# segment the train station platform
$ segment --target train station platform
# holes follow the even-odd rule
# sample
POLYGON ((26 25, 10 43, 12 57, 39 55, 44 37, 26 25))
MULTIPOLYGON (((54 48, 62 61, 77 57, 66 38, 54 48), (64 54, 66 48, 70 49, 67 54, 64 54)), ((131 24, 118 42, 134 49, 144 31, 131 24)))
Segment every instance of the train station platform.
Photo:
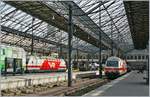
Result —
MULTIPOLYGON (((53 83, 61 81, 63 81, 67 80, 67 72, 55 72, 51 73, 41 73, 31 74, 27 74, 12 76, 1 76, 1 87, 2 91, 4 89, 8 89, 22 87, 33 85, 48 83, 53 83)), ((84 72, 73 72, 72 77, 72 79, 74 79, 82 77, 97 75, 98 73, 98 71, 86 71, 84 72)))
POLYGON ((82 96, 149 96, 149 85, 147 85, 145 80, 143 78, 145 74, 139 73, 136 72, 138 71, 133 71, 129 73, 112 81, 109 83, 94 90, 82 96))

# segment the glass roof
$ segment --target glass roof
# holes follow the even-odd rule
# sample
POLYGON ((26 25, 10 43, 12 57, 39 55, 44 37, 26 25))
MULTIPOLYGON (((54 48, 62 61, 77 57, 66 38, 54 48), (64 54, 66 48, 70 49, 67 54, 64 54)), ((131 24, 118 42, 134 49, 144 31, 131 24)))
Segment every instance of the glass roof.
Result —
POLYGON ((101 24, 100 26, 103 31, 112 39, 117 43, 122 44, 120 43, 131 45, 133 45, 132 39, 129 26, 123 2, 123 0, 109 0, 111 1, 104 0, 98 1, 100 0, 74 0, 74 2, 78 4, 82 9, 83 10, 87 13, 89 13, 88 15, 98 26, 99 24, 99 10, 101 10, 101 24), (111 26, 113 22, 113 37, 111 37, 111 26), (120 40, 118 43, 118 35, 120 40), (99 9, 99 5, 100 3, 101 7, 99 9), (117 33, 121 33, 119 34, 117 33), (96 2, 98 3, 95 3, 96 2), (91 5, 93 6, 90 6, 91 5))
MULTIPOLYGON (((133 48, 133 44, 127 19, 124 7, 123 1, 121 0, 102 1, 96 0, 73 0, 73 1, 76 5, 82 9, 80 9, 76 10, 84 13, 86 14, 76 14, 80 16, 73 16, 73 22, 80 27, 85 30, 98 40, 98 30, 92 29, 94 23, 94 27, 99 26, 99 12, 101 12, 101 23, 100 27, 101 29, 104 33, 102 39, 108 41, 110 44, 110 39, 113 39, 116 44, 120 43, 119 44, 119 46, 124 50, 130 49, 133 48), (89 17, 93 22, 91 26, 90 25, 91 21, 86 21, 86 19, 89 20, 89 17), (111 26, 113 30, 111 32, 111 26), (109 38, 106 38, 108 34, 109 38), (100 9, 99 5, 101 5, 100 9), (110 33, 113 32, 112 34, 110 33)), ((1 25, 21 32, 27 35, 32 35, 32 34, 37 37, 39 37, 43 39, 47 39, 49 41, 56 42, 56 44, 51 44, 47 42, 44 43, 39 40, 35 40, 34 46, 38 49, 42 48, 46 48, 48 49, 57 45, 57 43, 62 43, 63 45, 67 45, 68 43, 68 34, 60 29, 50 25, 47 23, 24 12, 3 2, 1 3, 0 4, 0 10, 2 21, 1 20, 1 25)), ((31 39, 9 33, 9 34, 4 31, 2 33, 2 37, 1 41, 5 43, 17 45, 21 45, 26 47, 31 45, 31 39)), ((49 7, 53 9, 59 14, 65 17, 66 18, 68 18, 68 9, 65 4, 65 2, 60 2, 54 1, 56 2, 41 1, 49 7)), ((98 48, 74 36, 73 37, 73 48, 77 48, 81 50, 91 52, 95 52, 99 50, 98 48)), ((76 9, 72 9, 74 10, 75 13, 76 9)))
MULTIPOLYGON (((33 17, 33 16, 30 15, 17 9, 16 8, 9 5, 3 2, 0 5, 0 11, 2 19, 1 24, 3 26, 11 28, 23 32, 21 33, 30 34, 36 36, 46 39, 51 40, 49 41, 54 41, 58 43, 63 43, 61 44, 67 45, 68 43, 68 34, 60 29, 50 25, 43 21, 33 17)), ((31 39, 26 38, 11 34, 6 34, 6 32, 2 32, 2 36, 1 41, 4 43, 12 44, 21 46, 20 45, 20 44, 26 47, 31 45, 31 39)), ((73 41, 72 41, 74 49, 75 48, 77 48, 81 50, 86 51, 92 52, 95 49, 97 49, 90 44, 86 42, 75 37, 73 37, 73 41), (79 44, 76 44, 77 43, 79 44)), ((35 48, 48 48, 46 49, 53 47, 58 44, 53 44, 43 43, 39 41, 33 41, 35 42, 34 45, 35 48)))
MULTIPOLYGON (((133 43, 129 26, 125 10, 123 0, 109 0, 111 1, 103 0, 73 0, 85 13, 86 14, 81 13, 77 8, 72 9, 75 11, 74 14, 74 23, 79 25, 82 28, 86 30, 88 30, 89 33, 97 38, 98 38, 98 33, 96 34, 91 31, 93 25, 90 27, 89 28, 90 23, 86 18, 82 18, 87 15, 88 16, 99 26, 99 13, 101 13, 101 23, 100 27, 104 33, 106 33, 110 38, 114 40, 114 41, 118 46, 119 47, 124 50, 133 49, 133 43), (85 26, 87 22, 88 26, 88 27, 85 26)), ((66 1, 65 3, 59 2, 46 2, 46 4, 48 4, 50 8, 52 8, 58 12, 58 13, 67 17, 67 15, 66 15, 68 10, 65 5, 66 1)), ((105 40, 104 38, 103 40, 105 40)))

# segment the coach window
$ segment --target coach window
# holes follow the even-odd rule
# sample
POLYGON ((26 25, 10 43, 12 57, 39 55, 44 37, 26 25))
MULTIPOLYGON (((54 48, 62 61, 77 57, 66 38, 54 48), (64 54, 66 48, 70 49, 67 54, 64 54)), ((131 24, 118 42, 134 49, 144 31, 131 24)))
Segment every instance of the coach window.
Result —
POLYGON ((135 56, 135 59, 137 59, 137 56, 135 56))
POLYGON ((144 59, 144 56, 142 56, 142 59, 144 59))
POLYGON ((146 55, 146 59, 148 59, 148 55, 146 55))
POLYGON ((139 54, 138 59, 141 59, 141 56, 139 54))
POLYGON ((131 54, 130 59, 133 59, 133 56, 131 54))

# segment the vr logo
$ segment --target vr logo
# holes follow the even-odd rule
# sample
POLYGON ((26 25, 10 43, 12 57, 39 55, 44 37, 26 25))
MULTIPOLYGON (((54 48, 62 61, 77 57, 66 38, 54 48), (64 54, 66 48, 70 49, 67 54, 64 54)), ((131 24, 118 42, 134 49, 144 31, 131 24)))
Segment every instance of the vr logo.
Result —
POLYGON ((51 65, 49 61, 49 64, 50 68, 55 68, 55 66, 56 64, 52 62, 51 65))

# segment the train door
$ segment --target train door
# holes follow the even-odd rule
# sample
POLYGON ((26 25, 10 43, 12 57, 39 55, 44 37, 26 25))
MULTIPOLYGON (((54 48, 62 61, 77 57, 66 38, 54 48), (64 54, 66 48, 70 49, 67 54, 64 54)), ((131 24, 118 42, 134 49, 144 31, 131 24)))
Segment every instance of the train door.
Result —
POLYGON ((22 59, 12 58, 5 58, 5 69, 4 73, 5 77, 7 74, 11 74, 15 75, 17 73, 21 73, 22 75, 23 71, 22 64, 22 59))
POLYGON ((23 74, 23 70, 24 72, 23 68, 22 59, 16 58, 14 59, 14 63, 15 67, 14 65, 15 69, 14 67, 15 70, 13 70, 17 73, 23 74))
POLYGON ((14 73, 15 69, 14 68, 14 58, 5 58, 5 70, 4 75, 12 73, 14 73))

